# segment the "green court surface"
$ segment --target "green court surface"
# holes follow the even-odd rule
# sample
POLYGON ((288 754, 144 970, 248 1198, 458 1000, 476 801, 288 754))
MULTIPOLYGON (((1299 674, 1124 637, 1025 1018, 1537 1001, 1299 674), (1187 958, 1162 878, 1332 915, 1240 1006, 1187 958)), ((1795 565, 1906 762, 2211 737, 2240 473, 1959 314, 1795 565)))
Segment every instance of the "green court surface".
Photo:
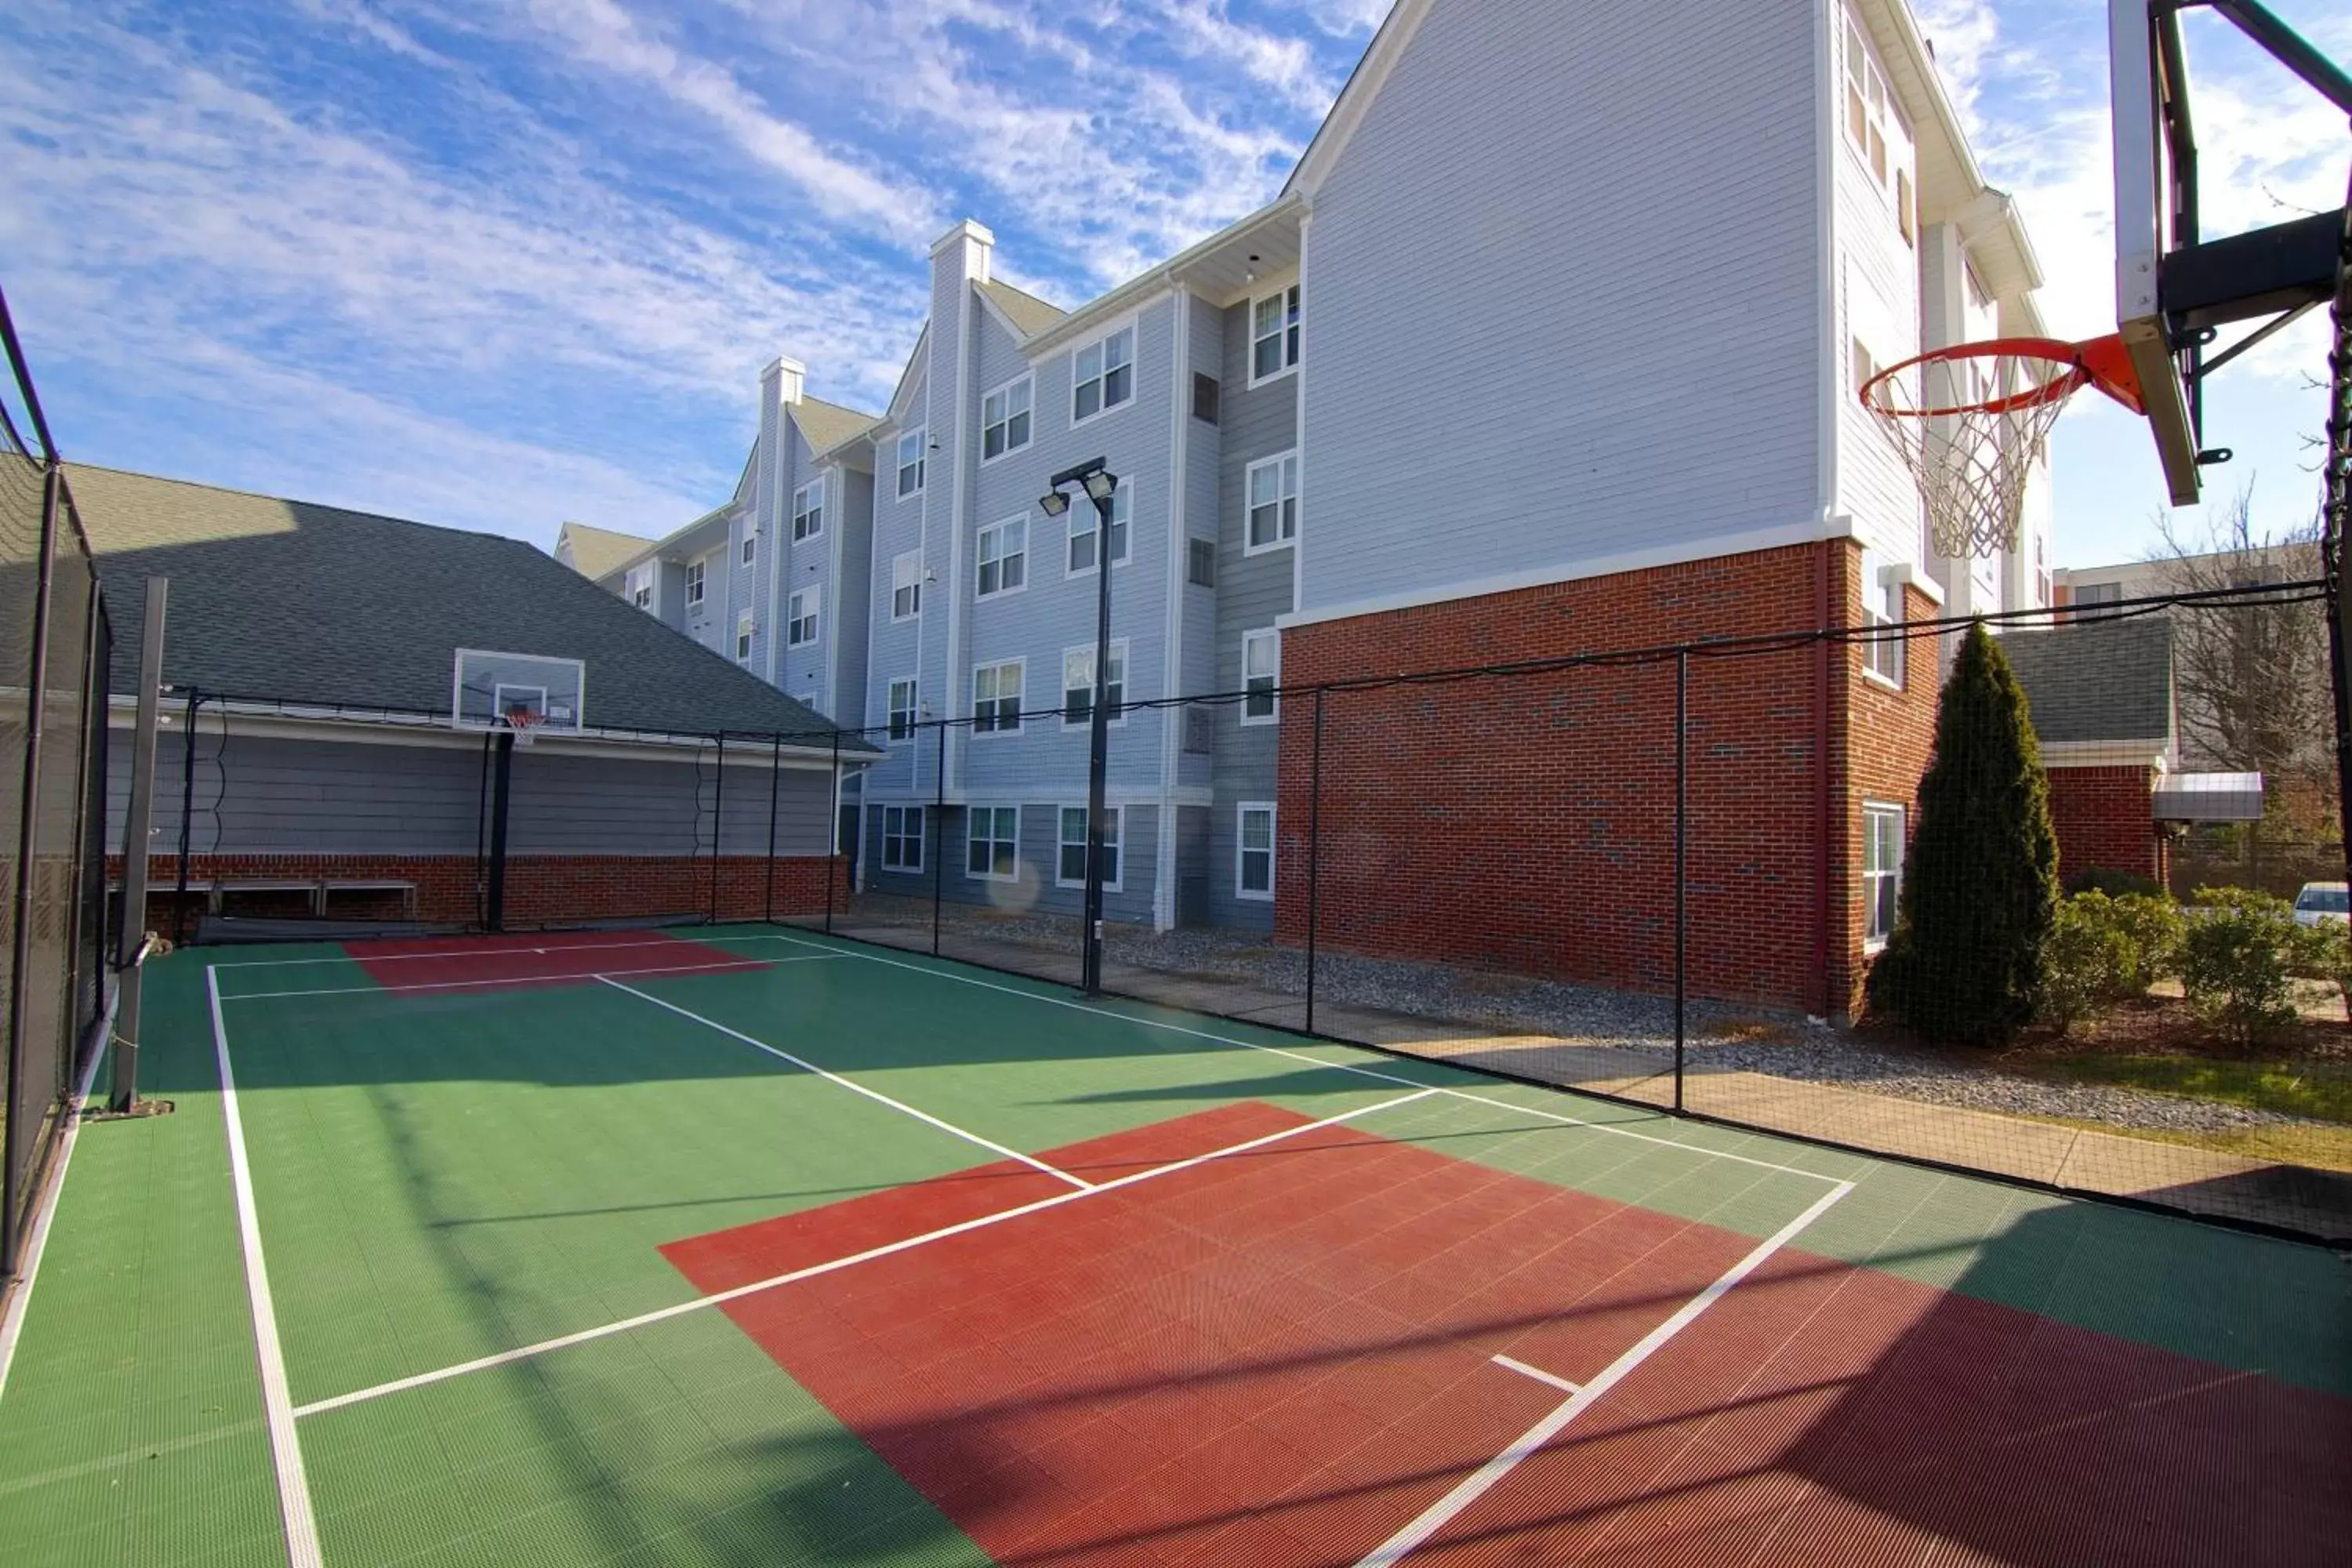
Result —
POLYGON ((1806 1561, 1832 1540, 1860 1562, 2328 1561, 2352 1533, 2352 1269, 2326 1250, 1723 1130, 1475 1075, 795 932, 753 928, 182 952, 148 969, 145 1086, 176 1114, 81 1128, 0 1399, 0 1562, 25 1564, 989 1563, 1806 1561))

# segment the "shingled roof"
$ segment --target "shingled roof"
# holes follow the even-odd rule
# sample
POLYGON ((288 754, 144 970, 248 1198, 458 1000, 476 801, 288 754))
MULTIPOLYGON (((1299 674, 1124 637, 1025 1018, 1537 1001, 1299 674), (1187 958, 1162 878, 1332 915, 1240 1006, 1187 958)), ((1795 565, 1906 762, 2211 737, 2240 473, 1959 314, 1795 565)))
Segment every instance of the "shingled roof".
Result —
POLYGON ((68 479, 113 612, 112 690, 136 690, 143 581, 152 575, 171 580, 165 682, 231 697, 445 713, 451 703, 455 649, 462 647, 579 658, 585 662, 585 719, 589 727, 692 733, 773 731, 829 744, 833 727, 813 710, 521 541, 84 465, 69 465, 68 479))
POLYGON ((2174 684, 2171 625, 2160 616, 2124 619, 2084 620, 2055 629, 2008 632, 2000 642, 2028 697, 2035 731, 2043 744, 2148 742, 2168 746, 2174 738, 2174 684))
POLYGON ((559 558, 563 543, 571 545, 570 565, 582 575, 594 580, 625 564, 651 546, 654 542, 642 537, 568 521, 562 527, 559 542, 559 558))
POLYGON ((1024 337, 1034 336, 1063 319, 1066 312, 1046 301, 1003 281, 991 279, 981 283, 979 287, 1024 337))

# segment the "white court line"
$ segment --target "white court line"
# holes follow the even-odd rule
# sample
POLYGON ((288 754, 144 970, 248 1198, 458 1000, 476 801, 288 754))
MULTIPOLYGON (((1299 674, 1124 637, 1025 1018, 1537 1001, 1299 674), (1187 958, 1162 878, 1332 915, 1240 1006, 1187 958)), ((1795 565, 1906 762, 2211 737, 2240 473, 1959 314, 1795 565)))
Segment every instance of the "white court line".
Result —
POLYGON ((805 958, 762 960, 749 957, 723 963, 667 966, 640 969, 502 977, 447 982, 293 990, 228 994, 222 999, 228 1002, 260 999, 357 994, 375 994, 488 986, 531 984, 567 980, 588 981, 607 974, 643 976, 768 968, 781 963, 821 961, 825 955, 812 955, 805 958))
MULTIPOLYGON (((80 1117, 89 1100, 96 1072, 109 1052, 103 1045, 92 1052, 59 1131, 55 1164, 26 1244, 25 1259, 20 1278, 0 1317, 0 1394, 4 1394, 56 1211, 62 1202, 64 1186, 77 1137, 80 1117)), ((103 1012, 101 1040, 110 1044, 120 995, 120 984, 103 1012)))
POLYGON ((314 1415, 646 1327, 765 1291, 1168 1175, 1413 1102, 1440 1091, 1424 1088, 1420 1091, 1262 1136, 1163 1165, 940 1228, 936 1230, 613 1322, 450 1366, 313 1402, 294 1410, 295 1417, 314 1415))
MULTIPOLYGON (((371 963, 506 954, 592 952, 676 945, 696 939, 666 937, 659 939, 614 942, 560 944, 553 946, 526 944, 495 947, 479 946, 423 952, 373 954, 364 960, 371 963)), ((340 956, 298 959, 233 961, 213 966, 223 969, 239 969, 252 967, 287 967, 363 962, 360 956, 349 953, 340 956)), ((740 940, 738 933, 731 933, 722 940, 740 940)))
MULTIPOLYGON (((783 942, 931 975, 1039 1002, 1202 1039, 1253 1049, 1328 1068, 1410 1087, 1436 1087, 1436 1092, 1458 1099, 1716 1159, 1727 1160, 1826 1183, 1836 1183, 1844 1179, 1790 1165, 1637 1131, 1610 1122, 1595 1121, 1517 1104, 1444 1086, 1427 1086, 1415 1079, 1354 1064, 1330 1061, 1300 1052, 1010 986, 929 966, 889 959, 869 952, 835 947, 781 934, 746 933, 738 940, 783 942)), ((1574 1093, 1574 1089, 1563 1088, 1553 1092, 1574 1093)))
POLYGON ((1546 1372, 1505 1354, 1498 1353, 1490 1358, 1493 1363, 1515 1373, 1572 1394, 1580 1393, 1582 1385, 1546 1372))
MULTIPOLYGON (((1355 1568, 1389 1568, 1424 1542, 1559 1433, 1576 1418, 1779 1250, 1854 1189, 1853 1182, 1841 1182, 1609 1364, 1602 1372, 1381 1546, 1360 1560, 1355 1568)), ((1514 1363, 1515 1369, 1533 1372, 1514 1363)))
POLYGON ((968 1131, 763 1041, 622 983, 609 975, 600 974, 593 977, 604 984, 711 1029, 816 1076, 991 1152, 1020 1163, 1084 1191, 1096 1184, 1029 1155, 968 1131))
POLYGON ((207 987, 240 1236, 262 1387, 265 1416, 273 1455, 289 1568, 320 1568, 320 1548, 295 1424, 290 1394, 268 1277, 215 968, 207 965, 207 987))

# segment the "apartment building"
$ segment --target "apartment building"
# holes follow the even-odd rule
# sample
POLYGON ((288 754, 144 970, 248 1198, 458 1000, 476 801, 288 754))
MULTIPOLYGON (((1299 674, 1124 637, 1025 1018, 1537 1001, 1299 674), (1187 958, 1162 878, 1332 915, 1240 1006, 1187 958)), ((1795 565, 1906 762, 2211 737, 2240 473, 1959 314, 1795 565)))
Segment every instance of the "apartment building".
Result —
MULTIPOLYGON (((2035 256, 2010 200, 1985 183, 1904 0, 1831 0, 1741 8, 1676 0, 1640 8, 1544 0, 1401 0, 1277 201, 1103 297, 1064 313, 1001 281, 988 229, 961 223, 930 251, 931 311, 887 409, 873 420, 803 397, 795 364, 763 382, 761 437, 733 500, 627 567, 618 586, 709 637, 824 712, 883 729, 888 755, 863 782, 864 883, 1021 909, 1076 909, 1096 574, 1107 552, 1114 582, 1114 918, 1303 931, 1307 734, 1276 685, 2048 603, 2051 594, 2047 472, 2033 485, 2018 548, 1979 560, 1936 553, 1910 478, 1856 397, 1870 374, 1933 345, 2040 330, 2035 256), (1107 551, 1084 502, 1055 520, 1036 504, 1053 471, 1099 456, 1121 479, 1107 551), (826 498, 823 530, 759 549, 798 523, 809 483, 826 498), (1145 700, 1248 692, 1217 708, 1133 708, 1145 700), (701 600, 667 576, 701 562, 701 600), (924 719, 971 720, 941 738, 924 719)), ((1655 807, 1586 809, 1623 793, 1612 759, 1671 751, 1672 709, 1654 692, 1611 710, 1612 743, 1575 745, 1415 703, 1354 703, 1353 723, 1391 727, 1383 773, 1318 799, 1328 828, 1393 847, 1325 869, 1322 938, 1366 952, 1496 961, 1464 910, 1495 897, 1484 826, 1426 803, 1475 795, 1558 835, 1518 875, 1538 888, 1509 963, 1607 984, 1655 984, 1664 936, 1594 923, 1673 826, 1655 807)), ((1844 1013, 1889 918, 1938 682, 1929 643, 1822 649, 1777 701, 1700 693, 1691 719, 1749 769, 1696 871, 1754 889, 1692 979, 1701 991, 1844 1013)))

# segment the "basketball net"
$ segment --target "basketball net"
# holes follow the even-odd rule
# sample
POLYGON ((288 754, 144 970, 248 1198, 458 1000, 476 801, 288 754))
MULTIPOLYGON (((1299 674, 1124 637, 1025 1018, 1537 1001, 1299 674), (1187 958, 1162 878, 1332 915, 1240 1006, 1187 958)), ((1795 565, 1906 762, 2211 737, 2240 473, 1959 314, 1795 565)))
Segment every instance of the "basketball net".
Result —
POLYGON ((504 724, 515 734, 514 745, 520 748, 531 746, 535 729, 542 721, 542 716, 526 708, 515 708, 508 710, 503 716, 504 724))
POLYGON ((2017 547, 2027 489, 2058 416, 2076 390, 2092 384, 2136 413, 2141 411, 2137 383, 2119 336, 2075 344, 2054 339, 2010 337, 1931 351, 1879 373, 1862 386, 1860 396, 1916 479, 1935 550, 1947 557, 1988 556, 2017 547))

